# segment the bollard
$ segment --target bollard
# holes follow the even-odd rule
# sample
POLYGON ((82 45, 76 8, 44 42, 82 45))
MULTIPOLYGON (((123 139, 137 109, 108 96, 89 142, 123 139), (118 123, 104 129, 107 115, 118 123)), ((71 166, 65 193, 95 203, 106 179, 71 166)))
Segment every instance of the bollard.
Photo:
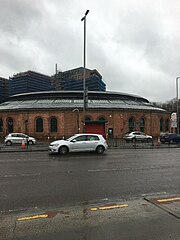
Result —
POLYGON ((24 139, 22 140, 21 149, 25 149, 25 140, 24 139))
POLYGON ((160 146, 161 142, 160 141, 160 137, 158 136, 157 146, 160 146))

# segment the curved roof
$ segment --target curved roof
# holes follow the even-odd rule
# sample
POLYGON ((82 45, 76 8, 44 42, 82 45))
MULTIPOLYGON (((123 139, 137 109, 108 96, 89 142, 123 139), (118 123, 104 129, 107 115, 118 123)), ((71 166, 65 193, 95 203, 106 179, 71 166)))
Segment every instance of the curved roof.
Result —
MULTIPOLYGON (((54 109, 58 110, 63 109, 75 109, 73 108, 83 109, 83 91, 48 91, 43 92, 39 92, 27 93, 15 95, 10 97, 9 100, 1 104, 0 105, 0 111, 12 111, 33 110, 37 109, 40 110, 54 109)), ((111 91, 103 92, 98 92, 88 91, 88 109, 119 109, 149 111, 159 111, 164 112, 166 110, 159 108, 155 107, 151 104, 150 104, 148 100, 139 96, 116 92, 109 92, 111 91)))

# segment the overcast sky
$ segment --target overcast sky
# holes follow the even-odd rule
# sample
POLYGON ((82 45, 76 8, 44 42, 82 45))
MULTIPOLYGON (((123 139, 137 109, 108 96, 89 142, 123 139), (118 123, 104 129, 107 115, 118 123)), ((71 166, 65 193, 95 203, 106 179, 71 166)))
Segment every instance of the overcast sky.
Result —
POLYGON ((18 72, 29 70, 33 70, 44 74, 51 75, 55 73, 55 64, 58 63, 58 69, 64 71, 78 67, 83 66, 83 23, 81 19, 88 8, 90 10, 86 22, 87 49, 86 53, 87 59, 87 68, 96 69, 100 72, 107 87, 107 91, 117 91, 126 93, 139 95, 146 98, 151 101, 164 101, 172 99, 176 96, 175 82, 176 77, 180 75, 180 0, 111 0, 107 1, 103 0, 0 0, 0 76, 7 78, 18 72))

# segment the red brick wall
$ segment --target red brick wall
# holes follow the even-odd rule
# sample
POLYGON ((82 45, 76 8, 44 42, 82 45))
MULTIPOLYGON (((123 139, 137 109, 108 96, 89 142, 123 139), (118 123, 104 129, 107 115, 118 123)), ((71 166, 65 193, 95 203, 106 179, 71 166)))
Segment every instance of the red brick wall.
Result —
MULTIPOLYGON (((53 139, 71 136, 77 132, 77 112, 67 111, 34 111, 28 112, 12 112, 0 113, 0 116, 3 120, 3 133, 0 133, 0 136, 6 136, 8 133, 7 125, 7 121, 8 117, 13 118, 14 124, 14 132, 23 132, 33 136, 39 139, 53 139), (56 117, 58 122, 58 129, 57 133, 50 133, 50 117, 56 117), (44 124, 43 133, 36 133, 36 121, 37 117, 42 117, 44 124), (27 119, 27 124, 25 123, 27 119)), ((116 110, 109 111, 101 110, 98 111, 88 110, 87 115, 91 120, 95 121, 102 117, 106 118, 105 128, 107 133, 108 128, 113 128, 113 133, 114 137, 122 137, 128 130, 128 120, 130 117, 134 117, 137 126, 136 130, 140 130, 140 119, 143 117, 145 120, 145 132, 153 136, 158 136, 160 133, 160 119, 163 118, 164 120, 168 118, 170 120, 170 113, 163 113, 159 112, 155 113, 135 111, 134 112, 130 111, 116 110)), ((83 114, 80 110, 79 115, 80 132, 83 132, 83 114)), ((170 125, 169 130, 170 132, 170 125)))

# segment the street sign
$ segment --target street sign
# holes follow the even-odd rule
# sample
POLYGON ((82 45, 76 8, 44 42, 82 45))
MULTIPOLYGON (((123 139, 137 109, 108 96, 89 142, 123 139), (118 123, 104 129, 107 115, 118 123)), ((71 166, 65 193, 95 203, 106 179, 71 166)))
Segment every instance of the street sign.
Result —
POLYGON ((171 116, 171 128, 177 128, 177 114, 176 113, 172 113, 171 116))

